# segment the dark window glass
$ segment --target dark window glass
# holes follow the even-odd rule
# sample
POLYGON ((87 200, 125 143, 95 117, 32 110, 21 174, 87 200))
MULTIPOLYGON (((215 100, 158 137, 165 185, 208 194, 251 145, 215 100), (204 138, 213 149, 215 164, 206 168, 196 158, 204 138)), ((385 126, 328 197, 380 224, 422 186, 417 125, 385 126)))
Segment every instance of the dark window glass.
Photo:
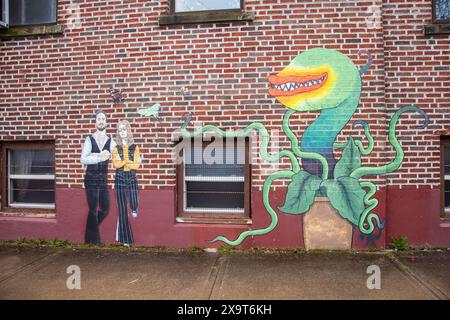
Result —
POLYGON ((435 14, 435 20, 440 21, 450 21, 450 0, 434 0, 435 14))
POLYGON ((8 4, 9 4, 8 0, 0 0, 0 28, 8 28, 9 24, 9 11, 8 4))
POLYGON ((10 5, 9 9, 10 13, 10 26, 34 25, 52 23, 56 23, 57 15, 57 0, 10 0, 10 5))
POLYGON ((41 150, 11 150, 10 174, 19 174, 32 175, 34 174, 43 175, 41 174, 48 175, 54 174, 54 151, 49 149, 45 149, 41 150))
POLYGON ((450 192, 445 192, 445 206, 446 208, 450 208, 450 192))
POLYGON ((213 147, 215 144, 211 144, 205 148, 192 146, 186 150, 185 163, 185 176, 210 176, 233 177, 244 177, 244 165, 245 163, 244 146, 235 148, 236 147, 213 147))
POLYGON ((445 148, 445 154, 444 158, 445 162, 444 164, 445 166, 445 170, 444 168, 445 175, 450 175, 450 146, 446 147, 445 148))
POLYGON ((46 180, 24 179, 11 179, 10 191, 11 193, 11 203, 24 203, 47 204, 54 204, 54 180, 46 180))
POLYGON ((204 208, 211 208, 244 209, 244 184, 237 182, 186 182, 187 191, 186 204, 187 209, 204 208))
POLYGON ((217 10, 236 9, 240 9, 241 4, 241 0, 174 0, 175 4, 175 12, 185 12, 202 11, 217 10))

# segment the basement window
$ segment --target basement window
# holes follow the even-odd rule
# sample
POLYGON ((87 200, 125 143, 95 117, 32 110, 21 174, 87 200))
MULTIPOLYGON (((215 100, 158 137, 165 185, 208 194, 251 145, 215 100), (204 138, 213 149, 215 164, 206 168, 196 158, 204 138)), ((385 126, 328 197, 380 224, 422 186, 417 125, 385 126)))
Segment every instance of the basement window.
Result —
POLYGON ((46 209, 54 209, 55 205, 55 167, 54 144, 38 142, 34 143, 26 142, 21 143, 5 143, 2 147, 3 164, 2 195, 3 207, 9 208, 46 209))
POLYGON ((249 223, 250 201, 250 171, 248 145, 248 139, 224 139, 215 137, 208 141, 185 139, 178 145, 178 154, 180 161, 177 167, 178 205, 178 222, 200 222, 205 223, 226 222, 249 223))

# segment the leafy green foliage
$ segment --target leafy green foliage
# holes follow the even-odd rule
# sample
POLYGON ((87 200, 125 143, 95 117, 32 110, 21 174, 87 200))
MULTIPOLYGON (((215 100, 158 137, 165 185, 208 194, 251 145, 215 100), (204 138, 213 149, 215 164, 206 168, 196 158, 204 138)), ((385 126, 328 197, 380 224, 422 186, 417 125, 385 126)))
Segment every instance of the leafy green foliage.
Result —
POLYGON ((393 249, 398 250, 400 251, 409 249, 410 246, 407 238, 402 236, 403 237, 394 238, 392 239, 391 246, 393 249))
POLYGON ((346 176, 348 177, 353 171, 361 166, 361 158, 360 151, 356 145, 352 137, 350 137, 342 153, 341 159, 336 163, 334 171, 334 177, 335 179, 346 176))
POLYGON ((341 177, 336 179, 323 181, 323 185, 325 186, 327 195, 330 200, 332 206, 338 211, 341 216, 349 221, 354 225, 358 225, 360 217, 365 208, 364 197, 366 193, 359 183, 357 179, 346 177, 341 177))
POLYGON ((318 189, 319 189, 322 182, 322 179, 317 176, 312 175, 305 171, 302 171, 292 176, 292 181, 289 185, 284 206, 279 208, 279 210, 285 213, 292 214, 302 214, 306 213, 314 202, 315 196, 318 189))
POLYGON ((50 247, 59 248, 66 247, 70 246, 70 243, 66 240, 61 240, 56 239, 49 241, 47 245, 50 247))

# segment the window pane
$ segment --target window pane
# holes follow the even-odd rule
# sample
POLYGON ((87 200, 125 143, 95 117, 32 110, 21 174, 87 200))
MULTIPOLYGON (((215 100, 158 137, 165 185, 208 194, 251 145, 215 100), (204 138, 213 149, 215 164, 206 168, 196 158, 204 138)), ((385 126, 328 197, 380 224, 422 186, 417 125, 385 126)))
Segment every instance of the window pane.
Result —
POLYGON ((217 208, 240 209, 244 209, 244 183, 236 182, 186 182, 186 206, 188 209, 201 208, 217 208))
POLYGON ((10 0, 10 23, 12 26, 27 25, 39 24, 52 23, 56 23, 56 11, 57 5, 56 0, 10 0))
POLYGON ((435 11, 436 19, 439 20, 450 20, 450 0, 435 0, 435 11))
POLYGON ((50 204, 54 203, 54 196, 55 180, 41 180, 19 179, 11 179, 10 191, 11 196, 10 203, 29 203, 46 204, 50 204))
POLYGON ((9 14, 9 12, 7 0, 0 0, 0 28, 4 27, 7 28, 9 23, 9 18, 8 20, 9 14))
POLYGON ((243 177, 244 175, 244 168, 245 160, 244 147, 221 147, 213 148, 211 144, 210 147, 205 148, 192 146, 193 147, 185 149, 185 176, 221 176, 228 177, 226 176, 243 177))
POLYGON ((54 151, 50 149, 30 150, 20 149, 10 150, 10 174, 37 174, 41 175, 46 174, 54 174, 55 170, 54 155, 54 151))
POLYGON ((175 0, 175 12, 179 12, 202 11, 213 10, 234 9, 240 9, 240 0, 175 0))
POLYGON ((450 208, 450 192, 445 192, 445 206, 446 208, 450 208))

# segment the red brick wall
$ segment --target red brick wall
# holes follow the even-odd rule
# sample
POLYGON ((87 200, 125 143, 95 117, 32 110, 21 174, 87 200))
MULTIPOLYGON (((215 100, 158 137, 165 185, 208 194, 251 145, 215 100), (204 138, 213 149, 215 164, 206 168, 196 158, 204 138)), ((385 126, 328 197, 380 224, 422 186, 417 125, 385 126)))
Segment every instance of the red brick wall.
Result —
MULTIPOLYGON (((347 55, 360 67, 366 62, 366 57, 357 57, 358 50, 369 50, 374 57, 374 64, 363 77, 362 105, 353 118, 368 120, 377 143, 375 151, 366 161, 373 164, 385 162, 385 72, 383 35, 388 34, 380 27, 367 27, 366 18, 372 16, 367 7, 373 5, 381 7, 381 2, 341 1, 246 1, 245 9, 256 13, 253 23, 240 22, 158 27, 158 17, 168 10, 168 1, 79 1, 81 10, 81 28, 68 29, 68 1, 58 1, 58 23, 66 26, 65 34, 17 38, 1 42, 1 108, 4 121, 0 133, 0 141, 11 140, 56 139, 57 183, 62 187, 81 187, 83 171, 79 159, 83 138, 94 129, 92 114, 99 106, 110 113, 110 134, 114 131, 117 121, 125 117, 131 120, 145 159, 139 178, 144 188, 161 188, 175 185, 175 168, 172 162, 172 150, 171 133, 183 123, 182 116, 185 112, 193 113, 193 120, 230 129, 241 128, 254 121, 262 121, 274 135, 281 130, 281 120, 286 109, 267 94, 267 76, 281 70, 299 53, 312 47, 324 47, 339 50, 347 55), (159 123, 141 117, 136 112, 139 108, 148 107, 157 102, 162 104, 161 114, 163 121, 159 123), (111 85, 123 90, 126 96, 125 104, 112 104, 107 91, 111 85), (182 95, 183 88, 187 89, 189 95, 182 95)), ((319 113, 294 114, 291 127, 299 136, 319 113)), ((260 186, 267 175, 257 166, 253 167, 253 186, 260 186)), ((281 146, 289 146, 281 132, 281 146)), ((350 131, 346 130, 342 136, 345 140, 350 131)), ((392 100, 388 108, 397 108, 392 100)), ((378 180, 381 184, 385 179, 379 176, 378 180)))
POLYGON ((439 163, 440 159, 439 144, 439 137, 432 132, 450 127, 450 39, 448 35, 424 36, 423 25, 432 23, 432 9, 430 0, 411 1, 401 0, 386 0, 383 5, 384 13, 384 21, 383 25, 385 46, 386 90, 386 109, 390 113, 402 106, 412 104, 424 109, 430 115, 430 126, 426 129, 415 129, 413 124, 420 124, 420 117, 414 114, 410 114, 409 121, 401 121, 399 142, 405 147, 405 160, 401 168, 395 173, 389 175, 389 183, 393 185, 402 186, 433 188, 439 188, 439 163))
MULTIPOLYGON (((133 0, 129 1, 96 1, 80 0, 81 27, 69 28, 68 1, 60 0, 58 7, 58 23, 66 27, 64 34, 15 38, 0 41, 0 141, 56 140, 56 172, 58 188, 69 194, 71 188, 81 188, 84 169, 79 161, 82 144, 86 135, 94 131, 94 110, 101 107, 109 113, 110 133, 114 133, 117 122, 124 117, 130 120, 144 159, 139 175, 140 185, 146 189, 175 188, 175 171, 172 132, 181 126, 183 113, 191 112, 193 117, 191 125, 212 124, 229 130, 242 128, 255 121, 262 122, 273 136, 280 135, 280 147, 290 147, 280 127, 285 108, 268 95, 267 77, 282 70, 297 54, 314 47, 324 47, 338 50, 349 56, 357 66, 363 66, 367 58, 358 54, 359 49, 369 51, 374 57, 373 64, 364 75, 360 107, 352 119, 368 121, 377 146, 370 156, 363 157, 365 164, 381 165, 394 158, 394 152, 387 140, 387 125, 393 113, 402 106, 413 104, 427 111, 432 121, 427 129, 415 129, 422 119, 415 113, 404 114, 399 125, 399 140, 405 150, 404 164, 396 173, 372 178, 380 188, 387 183, 391 186, 376 212, 393 217, 387 227, 387 236, 407 235, 414 239, 415 232, 403 228, 402 220, 415 217, 411 224, 419 225, 428 220, 427 236, 422 235, 413 243, 424 244, 439 230, 442 240, 431 242, 437 245, 448 242, 446 229, 439 229, 437 191, 433 189, 433 211, 431 215, 418 208, 413 215, 402 205, 403 210, 399 216, 397 200, 417 196, 412 192, 397 192, 398 187, 438 189, 439 185, 439 137, 432 133, 449 127, 450 41, 449 36, 423 36, 423 25, 431 23, 431 0, 324 1, 264 0, 245 1, 245 10, 255 12, 254 22, 213 23, 159 27, 157 18, 168 11, 168 1, 133 0), (148 107, 160 102, 162 123, 137 115, 137 109, 148 107), (108 90, 112 86, 124 90, 126 103, 112 105, 108 90), (372 19, 377 8, 382 9, 382 25, 372 19)), ((317 116, 317 112, 294 114, 291 120, 291 128, 299 136, 317 116)), ((271 168, 255 165, 252 169, 252 187, 260 187, 271 168)), ((362 129, 351 130, 351 122, 338 139, 345 142, 349 134, 362 137, 362 129)), ((15 231, 5 224, 4 228, 12 231, 10 239, 25 232, 15 231)), ((172 222, 172 213, 158 213, 172 222)), ((154 207, 155 198, 149 199, 149 207, 154 207)), ((256 226, 264 221, 255 219, 256 226)), ((147 239, 142 243, 155 244, 147 239)), ((61 212, 58 217, 68 217, 61 212)))

